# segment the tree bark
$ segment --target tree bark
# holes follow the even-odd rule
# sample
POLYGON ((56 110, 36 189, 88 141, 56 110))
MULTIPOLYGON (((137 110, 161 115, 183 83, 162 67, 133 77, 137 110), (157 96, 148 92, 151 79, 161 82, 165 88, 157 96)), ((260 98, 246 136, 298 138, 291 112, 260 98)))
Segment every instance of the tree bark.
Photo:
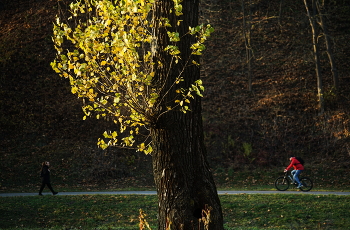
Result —
POLYGON ((324 114, 324 105, 323 86, 321 72, 319 54, 319 46, 317 40, 318 34, 318 30, 316 26, 316 5, 315 0, 312 0, 312 11, 310 11, 307 1, 308 0, 304 0, 304 2, 309 20, 312 32, 313 50, 314 51, 315 67, 317 80, 317 84, 319 103, 319 110, 320 114, 324 114))
POLYGON ((282 14, 282 10, 283 0, 280 0, 279 11, 278 23, 281 29, 282 26, 281 25, 282 14))
POLYGON ((251 44, 251 26, 252 20, 251 5, 251 1, 249 1, 249 20, 248 24, 246 20, 245 7, 245 1, 243 0, 241 2, 243 18, 243 35, 245 44, 246 52, 246 62, 248 69, 248 91, 251 92, 252 92, 252 60, 253 56, 251 44))
MULTIPOLYGON (((154 57, 156 73, 153 84, 157 84, 164 89, 160 97, 161 103, 159 117, 151 129, 152 144, 153 150, 152 155, 154 179, 156 184, 159 203, 158 229, 163 230, 167 229, 186 230, 200 229, 223 230, 223 220, 221 207, 216 188, 206 157, 206 151, 204 143, 201 113, 201 99, 197 96, 191 101, 190 106, 191 111, 186 113, 174 110, 165 112, 166 106, 172 103, 177 94, 171 86, 177 77, 182 74, 184 81, 180 83, 181 87, 188 88, 192 83, 200 78, 200 70, 195 64, 184 68, 191 53, 190 45, 193 40, 193 36, 185 35, 188 30, 189 26, 194 27, 198 24, 198 0, 192 1, 186 0, 182 1, 183 13, 179 18, 175 17, 173 7, 173 0, 160 0, 156 3, 154 14, 155 22, 159 22, 163 18, 168 18, 172 26, 165 28, 155 23, 156 45, 157 52, 154 57), (167 34, 167 30, 173 32, 179 32, 181 39, 177 44, 181 53, 181 59, 176 63, 172 61, 172 57, 164 52, 164 48, 170 43, 167 34), (178 27, 178 19, 183 20, 178 27), (211 222, 206 224, 207 219, 211 222), (210 210, 210 214, 205 212, 210 210)), ((200 62, 198 56, 195 61, 200 62)))
POLYGON ((331 67, 331 71, 333 76, 333 83, 336 94, 339 89, 339 83, 338 72, 336 66, 332 49, 331 44, 330 38, 325 20, 324 11, 324 5, 320 5, 319 1, 318 3, 317 1, 317 7, 319 15, 320 21, 320 25, 323 31, 325 38, 325 43, 328 56, 331 67))
POLYGON ((153 164, 154 177, 158 195, 159 205, 158 229, 206 229, 203 222, 199 224, 199 220, 203 217, 208 218, 210 229, 223 229, 221 209, 220 203, 214 181, 209 168, 204 147, 200 116, 196 115, 199 111, 193 111, 186 116, 180 113, 173 113, 166 116, 164 127, 152 130, 152 139, 154 143, 153 164), (204 211, 210 210, 210 216, 206 215, 204 211))

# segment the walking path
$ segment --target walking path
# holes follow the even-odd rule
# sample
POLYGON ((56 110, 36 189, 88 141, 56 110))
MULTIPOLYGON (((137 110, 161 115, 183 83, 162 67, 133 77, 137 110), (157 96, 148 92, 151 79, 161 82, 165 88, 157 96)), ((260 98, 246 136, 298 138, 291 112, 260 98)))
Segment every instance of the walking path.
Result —
MULTIPOLYGON (((297 191, 282 191, 284 192, 278 191, 218 191, 219 196, 220 195, 224 195, 245 194, 301 194, 324 195, 350 195, 350 192, 338 192, 316 191, 305 192, 297 191)), ((100 192, 96 191, 98 192, 60 192, 56 195, 94 195, 98 194, 107 195, 156 195, 156 191, 112 191, 100 192)), ((26 196, 38 196, 38 193, 0 193, 0 197, 26 196)), ((43 193, 43 195, 52 195, 52 193, 43 193)))

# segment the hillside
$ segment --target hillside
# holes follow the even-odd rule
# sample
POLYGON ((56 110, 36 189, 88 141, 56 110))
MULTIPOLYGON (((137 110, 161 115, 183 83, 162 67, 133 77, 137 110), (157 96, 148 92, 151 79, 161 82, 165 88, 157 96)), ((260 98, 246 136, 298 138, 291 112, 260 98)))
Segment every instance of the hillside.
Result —
MULTIPOLYGON (((345 176, 349 172, 350 136, 350 77, 349 72, 350 54, 350 5, 345 1, 327 1, 327 24, 334 44, 333 48, 341 86, 337 95, 333 93, 330 68, 324 45, 320 48, 326 112, 320 116, 317 106, 317 86, 312 48, 311 30, 302 1, 290 3, 283 1, 280 15, 280 0, 267 0, 255 1, 251 9, 252 23, 251 43, 253 51, 252 92, 248 91, 247 69, 245 57, 246 52, 242 32, 242 8, 239 1, 228 1, 204 0, 201 9, 201 22, 213 24, 215 32, 207 44, 207 51, 202 59, 202 77, 206 88, 203 100, 203 115, 205 135, 210 162, 217 177, 224 176, 233 171, 238 172, 247 169, 281 167, 287 163, 286 158, 292 154, 302 156, 309 162, 309 166, 321 175, 331 166, 332 173, 345 176)), ((20 184, 31 187, 37 183, 40 163, 46 159, 52 162, 56 183, 63 187, 68 184, 89 185, 102 182, 114 183, 118 186, 153 186, 150 156, 118 149, 99 150, 95 143, 105 129, 113 129, 106 122, 90 119, 82 121, 81 102, 70 93, 69 83, 55 74, 49 65, 56 54, 51 40, 52 23, 57 12, 57 0, 5 0, 0 5, 0 129, 0 165, 1 191, 20 184)), ((320 36, 319 43, 324 44, 324 40, 320 36)))
MULTIPOLYGON (((326 102, 326 112, 322 115, 318 115, 317 100, 317 87, 312 49, 311 31, 303 2, 283 5, 280 25, 278 21, 279 7, 279 1, 260 1, 253 12, 252 47, 254 54, 252 71, 253 79, 253 92, 248 92, 247 68, 245 64, 245 50, 242 32, 242 22, 241 7, 239 2, 214 6, 206 5, 210 10, 203 16, 218 29, 208 47, 208 51, 204 58, 203 78, 206 84, 206 96, 203 102, 205 123, 208 134, 212 133, 220 139, 226 141, 229 136, 238 143, 251 143, 253 147, 252 157, 257 158, 259 162, 263 163, 264 159, 270 161, 276 157, 285 156, 291 153, 307 156, 311 158, 319 156, 346 155, 349 151, 349 87, 350 80, 348 72, 349 66, 349 18, 339 14, 339 8, 330 8, 328 20, 331 36, 334 42, 335 59, 339 69, 341 87, 339 97, 335 97, 332 87, 332 77, 322 38, 320 38, 322 62, 322 72, 324 84, 324 94, 326 102)), ((238 151, 229 154, 234 158, 240 155, 238 151)), ((216 139, 211 137, 209 141, 216 139)))

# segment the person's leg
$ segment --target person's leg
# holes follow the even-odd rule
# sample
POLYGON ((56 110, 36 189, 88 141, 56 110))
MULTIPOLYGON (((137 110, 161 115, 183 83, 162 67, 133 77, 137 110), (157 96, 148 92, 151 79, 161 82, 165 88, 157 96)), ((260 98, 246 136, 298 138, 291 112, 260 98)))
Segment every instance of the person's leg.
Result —
POLYGON ((301 182, 300 184, 299 175, 301 174, 302 170, 296 170, 295 175, 294 173, 293 179, 298 183, 298 187, 302 186, 301 182))
POLYGON ((43 181, 39 191, 39 195, 42 195, 42 192, 44 188, 46 183, 44 182, 43 181))
POLYGON ((295 177, 295 174, 297 170, 292 170, 291 173, 293 179, 293 183, 296 183, 296 181, 294 177, 295 177))
POLYGON ((47 183, 48 188, 50 189, 54 196, 55 195, 58 193, 54 191, 50 183, 47 183))

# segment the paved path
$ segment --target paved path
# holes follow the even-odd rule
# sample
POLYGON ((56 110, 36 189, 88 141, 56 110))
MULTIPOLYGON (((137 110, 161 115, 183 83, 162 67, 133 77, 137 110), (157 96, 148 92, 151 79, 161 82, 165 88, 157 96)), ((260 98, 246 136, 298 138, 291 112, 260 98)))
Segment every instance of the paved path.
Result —
MULTIPOLYGON (((323 195, 350 195, 350 192, 335 192, 313 191, 308 192, 294 191, 283 191, 285 192, 278 191, 218 191, 219 196, 220 195, 224 195, 243 194, 302 194, 323 195)), ((110 191, 106 191, 108 192, 60 192, 56 195, 94 195, 98 194, 109 195, 156 195, 156 191, 114 191, 116 192, 110 191)), ((36 193, 0 193, 0 197, 24 196, 38 196, 38 194, 36 193)), ((53 195, 50 193, 43 193, 43 195, 53 195)))

